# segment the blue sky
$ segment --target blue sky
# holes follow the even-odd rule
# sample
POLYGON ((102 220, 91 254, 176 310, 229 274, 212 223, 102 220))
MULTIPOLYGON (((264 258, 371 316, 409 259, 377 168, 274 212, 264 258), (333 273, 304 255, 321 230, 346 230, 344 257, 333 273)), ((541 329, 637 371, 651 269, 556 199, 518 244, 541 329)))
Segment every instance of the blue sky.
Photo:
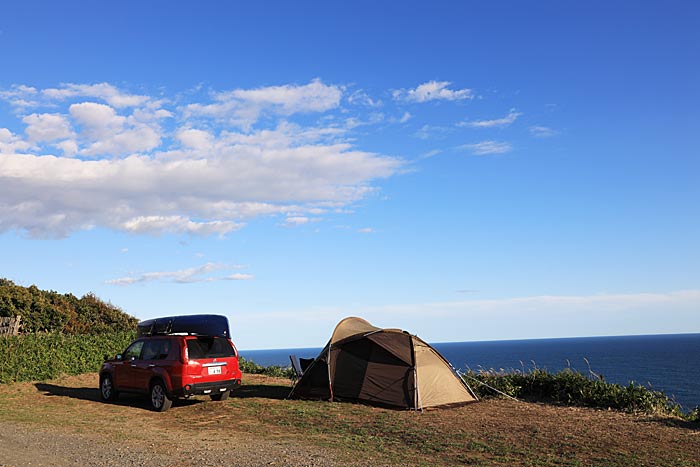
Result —
POLYGON ((322 346, 339 319, 356 314, 380 326, 404 328, 432 342, 597 335, 700 332, 700 64, 700 10, 693 2, 413 2, 388 3, 266 2, 262 5, 227 2, 25 2, 4 4, 0 30, 0 275, 22 284, 81 295, 91 291, 141 319, 174 314, 217 313, 229 316, 234 339, 242 349, 322 346))

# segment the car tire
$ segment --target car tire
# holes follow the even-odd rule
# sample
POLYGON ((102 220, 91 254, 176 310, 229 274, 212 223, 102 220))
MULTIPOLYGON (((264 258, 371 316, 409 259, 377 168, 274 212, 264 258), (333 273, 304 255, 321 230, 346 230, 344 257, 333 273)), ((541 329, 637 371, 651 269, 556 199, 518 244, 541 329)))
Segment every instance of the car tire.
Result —
POLYGON ((151 408, 155 411, 159 412, 163 412, 167 410, 171 407, 173 400, 168 396, 166 386, 160 381, 156 381, 151 385, 150 398, 151 404, 151 408))
POLYGON ((224 401, 228 399, 230 394, 230 391, 226 391, 218 394, 214 394, 210 395, 210 398, 214 401, 224 401))
POLYGON ((118 393, 115 388, 113 382, 111 375, 105 374, 100 377, 100 395, 102 400, 105 401, 111 402, 116 400, 118 396, 118 393))

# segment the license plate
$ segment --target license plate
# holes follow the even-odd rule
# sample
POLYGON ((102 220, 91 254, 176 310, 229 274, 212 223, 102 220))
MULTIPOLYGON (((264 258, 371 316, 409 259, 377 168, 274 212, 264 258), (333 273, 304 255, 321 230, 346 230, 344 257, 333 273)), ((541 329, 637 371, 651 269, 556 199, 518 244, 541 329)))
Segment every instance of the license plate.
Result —
POLYGON ((211 375, 217 374, 221 374, 222 372, 221 366, 211 366, 213 367, 208 367, 208 374, 211 375))

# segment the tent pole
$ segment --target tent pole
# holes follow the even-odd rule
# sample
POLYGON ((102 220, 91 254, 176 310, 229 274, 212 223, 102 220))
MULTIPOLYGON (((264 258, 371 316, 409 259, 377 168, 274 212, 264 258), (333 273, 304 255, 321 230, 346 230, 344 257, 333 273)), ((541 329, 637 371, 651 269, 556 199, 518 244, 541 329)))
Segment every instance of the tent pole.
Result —
POLYGON ((414 406, 416 410, 420 410, 423 414, 423 409, 422 402, 420 397, 418 381, 416 360, 414 343, 413 336, 409 334, 409 338, 410 342, 412 363, 414 376, 414 406))
POLYGON ((327 366, 328 370, 328 382, 330 397, 330 402, 333 402, 334 400, 333 392, 333 388, 331 376, 331 352, 333 348, 332 344, 329 341, 328 348, 328 362, 327 366))

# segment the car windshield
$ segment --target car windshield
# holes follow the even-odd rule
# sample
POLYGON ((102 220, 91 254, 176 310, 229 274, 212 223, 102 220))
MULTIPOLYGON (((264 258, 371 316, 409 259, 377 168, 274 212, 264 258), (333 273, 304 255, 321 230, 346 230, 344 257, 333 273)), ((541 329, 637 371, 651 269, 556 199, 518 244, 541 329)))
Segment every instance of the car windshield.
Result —
POLYGON ((188 355, 190 359, 199 359, 218 358, 231 357, 235 356, 234 349, 226 338, 218 337, 206 337, 200 336, 194 339, 187 339, 187 345, 188 355))

